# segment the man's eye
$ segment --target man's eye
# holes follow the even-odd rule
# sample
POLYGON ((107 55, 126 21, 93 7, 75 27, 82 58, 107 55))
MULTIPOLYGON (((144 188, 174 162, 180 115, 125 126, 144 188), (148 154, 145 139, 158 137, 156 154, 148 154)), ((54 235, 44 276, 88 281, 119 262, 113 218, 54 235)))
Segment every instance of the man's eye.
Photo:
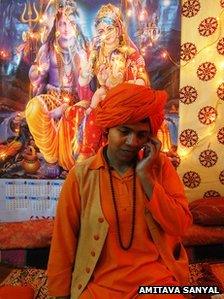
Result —
POLYGON ((121 129, 123 128, 119 129, 120 132, 125 135, 129 133, 129 130, 125 129, 121 129))
POLYGON ((138 133, 138 138, 143 139, 143 138, 147 138, 149 136, 145 133, 140 133, 139 135, 138 133))

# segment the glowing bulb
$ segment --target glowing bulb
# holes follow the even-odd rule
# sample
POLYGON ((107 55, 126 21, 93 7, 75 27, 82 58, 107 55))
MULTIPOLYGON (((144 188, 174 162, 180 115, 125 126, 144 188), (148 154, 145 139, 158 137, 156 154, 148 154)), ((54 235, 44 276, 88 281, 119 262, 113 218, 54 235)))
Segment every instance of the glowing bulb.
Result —
POLYGON ((144 56, 146 53, 146 48, 144 46, 141 50, 141 54, 144 56))
POLYGON ((180 149, 179 152, 179 156, 183 158, 187 156, 188 155, 188 151, 184 149, 180 149))
POLYGON ((169 6, 170 4, 170 0, 164 0, 163 3, 164 6, 169 6))
POLYGON ((131 17, 132 16, 132 12, 131 9, 128 9, 127 14, 128 17, 131 17))
POLYGON ((70 102, 70 98, 68 97, 63 97, 63 101, 66 103, 69 103, 70 102))
POLYGON ((144 14, 142 12, 139 17, 139 20, 142 21, 144 20, 144 14))
POLYGON ((122 48, 125 53, 128 49, 128 47, 127 46, 123 46, 122 48))
POLYGON ((224 61, 222 61, 219 65, 220 69, 223 69, 224 71, 224 61))
POLYGON ((167 57, 167 51, 163 51, 162 54, 161 54, 164 59, 167 57))
POLYGON ((211 130, 208 134, 208 136, 211 136, 213 133, 211 130))
POLYGON ((7 154, 3 153, 1 154, 0 155, 0 159, 3 160, 5 159, 6 155, 7 154))
POLYGON ((40 74, 42 70, 43 70, 41 66, 37 66, 37 70, 40 74))

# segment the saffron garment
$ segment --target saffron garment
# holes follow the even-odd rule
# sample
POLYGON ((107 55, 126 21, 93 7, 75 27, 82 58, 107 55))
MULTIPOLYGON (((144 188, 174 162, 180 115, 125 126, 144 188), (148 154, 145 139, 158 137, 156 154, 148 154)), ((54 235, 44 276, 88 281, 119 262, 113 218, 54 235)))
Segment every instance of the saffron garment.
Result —
MULTIPOLYGON (((92 160, 91 167, 89 167, 88 172, 98 169, 100 173, 100 195, 103 214, 109 225, 106 239, 99 258, 90 280, 80 298, 135 298, 139 285, 177 285, 178 283, 160 256, 158 249, 153 242, 144 217, 145 209, 151 212, 153 216, 166 232, 178 236, 182 234, 191 221, 191 217, 188 210, 186 198, 181 194, 182 186, 177 176, 172 178, 169 174, 174 171, 170 163, 166 160, 165 166, 167 173, 166 177, 175 187, 177 191, 177 200, 163 196, 163 202, 160 195, 164 193, 163 187, 159 183, 155 183, 152 199, 148 201, 138 178, 136 182, 136 220, 133 243, 128 252, 121 249, 117 237, 117 226, 110 188, 108 171, 102 153, 102 148, 92 160)), ((75 167, 70 172, 64 184, 58 206, 48 267, 48 282, 49 294, 53 296, 65 296, 70 294, 71 280, 74 265, 80 225, 80 200, 79 195, 80 191, 75 174, 75 167)), ((130 235, 131 223, 132 199, 133 170, 129 169, 121 178, 115 171, 112 171, 115 194, 121 226, 121 234, 123 242, 127 244, 130 235)), ((93 243, 93 249, 88 256, 83 256, 84 260, 96 254, 97 249, 93 243)), ((84 187, 84 194, 95 194, 94 191, 84 187)), ((92 269, 85 268, 83 272, 83 277, 87 273, 92 269)), ((98 218, 97 222, 104 222, 104 218, 98 218)), ((169 182, 163 181, 164 187, 169 182)), ((86 244, 94 241, 88 240, 86 244)), ((85 195, 81 199, 85 201, 85 195)), ((98 211, 95 211, 97 218, 98 211)))
POLYGON ((80 87, 80 95, 86 96, 87 100, 80 100, 69 93, 63 95, 63 91, 49 90, 47 94, 38 95, 29 101, 26 107, 26 119, 31 133, 37 146, 47 162, 51 164, 57 163, 62 167, 67 170, 71 169, 75 165, 74 153, 75 149, 74 140, 76 140, 75 136, 77 135, 78 127, 89 104, 89 100, 91 96, 91 91, 85 87, 80 87), (60 118, 52 116, 51 113, 54 109, 58 109, 70 99, 70 98, 77 102, 69 105, 64 113, 60 110, 61 115, 60 118))

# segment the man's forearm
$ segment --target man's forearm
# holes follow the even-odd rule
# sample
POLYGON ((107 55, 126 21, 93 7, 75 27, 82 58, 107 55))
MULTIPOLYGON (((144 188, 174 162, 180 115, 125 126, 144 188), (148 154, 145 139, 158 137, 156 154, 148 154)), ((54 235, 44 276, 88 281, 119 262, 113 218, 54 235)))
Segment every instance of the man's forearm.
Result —
POLYGON ((151 199, 153 191, 154 185, 152 182, 152 180, 150 176, 150 175, 142 173, 139 172, 138 175, 139 177, 144 190, 149 200, 150 199, 151 199))

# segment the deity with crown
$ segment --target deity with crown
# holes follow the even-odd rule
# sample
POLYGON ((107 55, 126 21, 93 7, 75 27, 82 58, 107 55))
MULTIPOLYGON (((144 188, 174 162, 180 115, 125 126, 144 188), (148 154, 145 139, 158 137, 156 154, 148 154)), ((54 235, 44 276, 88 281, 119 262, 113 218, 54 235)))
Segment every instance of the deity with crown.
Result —
MULTIPOLYGON (((83 138, 79 156, 79 160, 81 160, 96 153, 98 149, 101 132, 94 125, 94 114, 92 112, 99 102, 104 99, 108 90, 120 83, 125 82, 133 83, 141 85, 149 85, 149 79, 145 67, 145 62, 138 49, 129 36, 126 31, 121 12, 119 8, 111 4, 102 5, 98 12, 95 19, 95 27, 96 35, 93 39, 91 45, 89 59, 83 55, 83 59, 81 61, 81 69, 78 81, 81 86, 85 86, 91 81, 93 77, 97 77, 97 89, 93 95, 90 106, 86 111, 87 116, 84 120, 85 126, 82 134, 83 138)), ((77 145, 77 137, 74 141, 77 145)))

